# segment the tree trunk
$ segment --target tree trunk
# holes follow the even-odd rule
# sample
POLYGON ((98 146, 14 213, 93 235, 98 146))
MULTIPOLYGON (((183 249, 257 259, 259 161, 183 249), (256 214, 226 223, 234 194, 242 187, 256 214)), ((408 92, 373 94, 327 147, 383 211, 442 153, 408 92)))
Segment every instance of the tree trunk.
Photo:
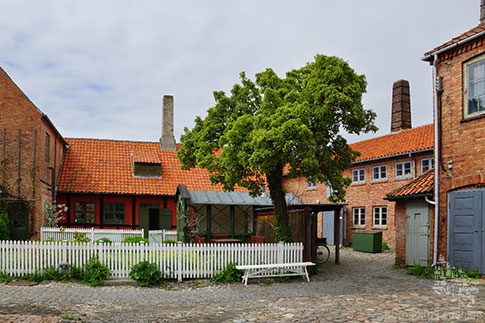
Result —
POLYGON ((290 232, 288 225, 289 225, 288 210, 286 202, 286 197, 282 182, 283 180, 283 167, 279 167, 278 169, 267 175, 268 187, 270 191, 270 196, 272 201, 274 205, 274 209, 275 217, 278 222, 282 226, 286 233, 290 232))

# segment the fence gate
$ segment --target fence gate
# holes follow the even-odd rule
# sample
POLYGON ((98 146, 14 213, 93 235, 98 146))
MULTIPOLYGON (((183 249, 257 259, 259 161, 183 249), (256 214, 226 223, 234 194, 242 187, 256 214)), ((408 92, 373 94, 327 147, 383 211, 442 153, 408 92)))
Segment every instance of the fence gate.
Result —
POLYGON ((430 223, 429 206, 424 200, 421 199, 417 200, 408 200, 406 206, 406 265, 413 266, 418 264, 425 267, 429 266, 430 242, 430 223))
POLYGON ((448 234, 449 240, 448 253, 448 257, 450 265, 455 265, 465 270, 473 270, 478 269, 479 273, 485 274, 485 235, 484 231, 485 221, 485 190, 472 190, 468 191, 449 192, 449 221, 448 234))
POLYGON ((29 211, 27 207, 24 203, 9 203, 7 208, 8 218, 10 222, 11 236, 11 240, 27 240, 29 236, 29 211))

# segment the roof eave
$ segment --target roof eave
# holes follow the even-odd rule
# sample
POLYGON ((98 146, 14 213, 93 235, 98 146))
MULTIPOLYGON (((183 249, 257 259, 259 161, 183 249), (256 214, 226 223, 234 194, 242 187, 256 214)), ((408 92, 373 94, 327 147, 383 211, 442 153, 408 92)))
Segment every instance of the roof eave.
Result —
POLYGON ((433 192, 428 192, 424 193, 399 196, 390 196, 384 197, 385 200, 394 201, 407 199, 424 197, 428 197, 433 196, 433 192))
POLYGON ((485 35, 485 30, 476 34, 464 39, 457 42, 439 50, 433 50, 424 54, 426 55, 420 60, 430 62, 432 61, 434 56, 437 55, 441 54, 447 51, 457 47, 463 44, 485 35))

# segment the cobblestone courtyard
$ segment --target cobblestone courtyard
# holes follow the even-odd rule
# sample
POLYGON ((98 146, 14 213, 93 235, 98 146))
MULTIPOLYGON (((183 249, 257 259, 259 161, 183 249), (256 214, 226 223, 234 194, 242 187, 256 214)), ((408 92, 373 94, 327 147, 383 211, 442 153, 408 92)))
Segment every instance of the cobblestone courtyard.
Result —
POLYGON ((247 286, 241 284, 223 285, 208 285, 202 281, 170 285, 171 289, 153 288, 143 288, 127 286, 93 288, 80 284, 52 283, 33 286, 15 286, 0 284, 0 322, 57 322, 73 318, 91 322, 160 322, 171 321, 194 322, 233 322, 274 321, 301 322, 311 321, 324 322, 371 322, 434 321, 485 322, 485 285, 483 280, 478 283, 432 281, 406 275, 402 269, 392 269, 394 253, 368 254, 355 252, 344 248, 341 252, 341 265, 333 265, 332 258, 308 284, 299 278, 287 282, 273 283, 263 280, 250 280, 247 286))

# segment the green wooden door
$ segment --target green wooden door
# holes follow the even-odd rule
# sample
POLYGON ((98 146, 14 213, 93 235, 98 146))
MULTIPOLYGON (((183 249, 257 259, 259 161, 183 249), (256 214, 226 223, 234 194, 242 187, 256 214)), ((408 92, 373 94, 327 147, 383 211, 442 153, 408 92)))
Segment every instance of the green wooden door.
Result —
POLYGON ((11 237, 12 240, 28 240, 29 234, 29 211, 26 205, 22 203, 9 203, 7 211, 10 223, 11 237))
POLYGON ((171 230, 172 226, 171 217, 172 219, 171 213, 171 209, 159 209, 159 223, 160 227, 159 230, 163 230, 163 229, 167 230, 171 230))

